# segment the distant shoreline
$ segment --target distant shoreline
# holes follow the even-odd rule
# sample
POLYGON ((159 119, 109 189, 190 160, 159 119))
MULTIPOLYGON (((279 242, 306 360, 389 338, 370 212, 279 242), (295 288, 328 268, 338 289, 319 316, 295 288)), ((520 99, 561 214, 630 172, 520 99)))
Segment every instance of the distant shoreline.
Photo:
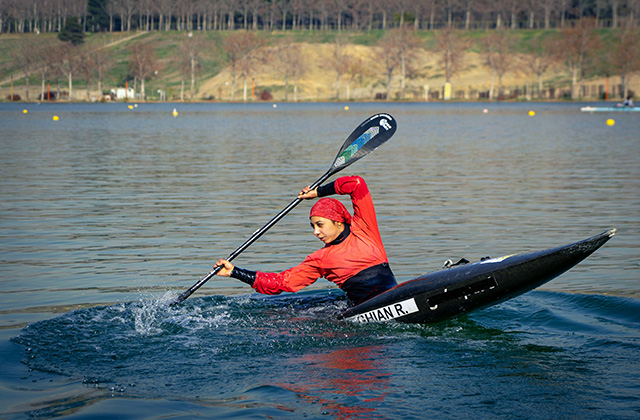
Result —
MULTIPOLYGON (((445 93, 446 78, 441 67, 439 50, 436 45, 438 31, 415 31, 421 44, 412 50, 413 71, 402 78, 399 65, 388 80, 382 61, 380 43, 386 32, 356 33, 326 33, 300 32, 290 39, 283 32, 260 33, 266 44, 259 49, 270 60, 257 66, 247 78, 232 74, 223 43, 230 33, 193 33, 206 45, 198 59, 199 67, 193 79, 195 91, 191 92, 191 75, 181 74, 179 51, 186 38, 184 31, 111 34, 105 33, 87 34, 83 48, 106 58, 109 64, 99 86, 96 76, 89 80, 90 92, 87 96, 87 80, 77 72, 73 78, 71 102, 91 102, 90 97, 98 100, 106 92, 127 86, 139 94, 141 82, 136 82, 129 69, 133 46, 150 45, 157 60, 157 70, 145 80, 145 93, 149 102, 157 101, 162 97, 172 102, 218 102, 243 103, 245 98, 269 97, 265 102, 351 102, 378 101, 403 102, 441 101, 445 93), (296 82, 291 75, 287 81, 282 68, 278 68, 278 49, 284 39, 297 49, 307 69, 296 82), (334 55, 338 36, 345 36, 341 58, 359 63, 364 69, 337 76, 336 69, 330 64, 334 55)), ((613 70, 610 77, 592 72, 579 79, 577 88, 580 92, 571 99, 571 76, 562 62, 554 61, 542 75, 542 87, 538 77, 531 70, 532 49, 540 42, 557 35, 558 30, 523 30, 510 33, 514 43, 513 50, 507 55, 510 66, 500 78, 493 76, 482 44, 497 31, 461 31, 460 36, 472 45, 464 50, 462 66, 451 78, 449 93, 452 101, 591 101, 604 99, 607 91, 611 101, 621 98, 621 77, 613 70), (495 97, 489 99, 490 90, 495 97)), ((39 34, 24 34, 0 39, 0 68, 0 101, 6 102, 12 93, 22 100, 26 98, 24 73, 15 62, 14 48, 24 42, 37 48, 49 43, 55 46, 60 44, 55 33, 39 34)), ((62 101, 69 90, 68 78, 51 71, 45 77, 49 84, 43 91, 62 95, 62 101)), ((29 102, 43 94, 42 77, 35 69, 29 79, 29 102)), ((634 72, 627 79, 630 91, 640 92, 640 72, 634 72)), ((610 42, 614 32, 601 29, 602 42, 610 42)))

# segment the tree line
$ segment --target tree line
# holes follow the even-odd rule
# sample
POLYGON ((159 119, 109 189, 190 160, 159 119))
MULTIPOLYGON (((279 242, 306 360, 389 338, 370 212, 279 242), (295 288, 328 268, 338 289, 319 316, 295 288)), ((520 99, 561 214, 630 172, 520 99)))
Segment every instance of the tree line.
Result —
MULTIPOLYGON (((358 57, 349 52, 349 38, 336 32, 329 58, 322 64, 323 71, 335 75, 336 99, 350 99, 350 88, 359 86, 383 86, 385 91, 381 98, 391 98, 393 89, 399 99, 404 99, 406 90, 411 81, 439 71, 446 81, 454 83, 456 78, 465 68, 465 58, 471 49, 480 52, 490 86, 484 97, 491 99, 500 98, 503 78, 509 72, 526 73, 537 79, 539 95, 543 90, 543 80, 552 67, 563 68, 570 82, 570 98, 581 98, 581 82, 588 76, 620 76, 622 81, 621 94, 628 95, 628 82, 633 73, 640 71, 640 32, 636 29, 620 29, 613 31, 597 32, 595 19, 582 19, 573 26, 528 40, 524 46, 516 32, 508 30, 488 31, 481 39, 470 38, 465 31, 447 28, 438 31, 428 44, 410 28, 397 28, 386 31, 374 47, 376 53, 358 57), (421 52, 437 59, 437 69, 428 71, 420 60, 421 52), (346 98, 339 96, 346 89, 346 98)), ((197 32, 185 34, 170 62, 171 69, 164 69, 152 42, 133 42, 128 51, 125 74, 119 74, 116 84, 122 86, 126 80, 145 100, 146 94, 145 84, 160 72, 180 76, 180 100, 194 100, 198 94, 198 81, 216 75, 212 68, 226 68, 232 78, 226 97, 235 100, 237 91, 242 91, 242 100, 248 101, 248 85, 258 72, 268 73, 284 83, 284 100, 298 99, 299 83, 311 69, 300 45, 290 36, 272 39, 270 43, 257 31, 232 31, 221 37, 209 37, 197 32)), ((52 37, 42 39, 28 35, 16 42, 12 55, 15 65, 26 82, 27 101, 30 79, 38 79, 41 84, 40 99, 52 99, 45 90, 46 81, 63 79, 67 81, 69 99, 73 99, 73 83, 79 79, 87 85, 87 101, 92 87, 102 93, 105 76, 114 73, 114 66, 120 65, 107 47, 91 47, 70 41, 62 42, 52 37)))
POLYGON ((152 31, 186 30, 190 31, 245 30, 303 30, 360 31, 409 27, 422 30, 451 28, 460 29, 507 29, 562 28, 572 25, 583 18, 592 18, 598 27, 635 27, 640 17, 640 0, 0 0, 0 33, 61 32, 69 18, 78 19, 84 32, 120 32, 137 30, 152 31))

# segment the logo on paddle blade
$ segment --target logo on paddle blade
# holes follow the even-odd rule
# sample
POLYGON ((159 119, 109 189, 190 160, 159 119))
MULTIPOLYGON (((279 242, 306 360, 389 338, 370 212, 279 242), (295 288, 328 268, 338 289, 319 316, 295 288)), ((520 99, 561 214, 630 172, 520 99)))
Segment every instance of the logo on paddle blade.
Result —
POLYGON ((359 137, 347 148, 337 157, 334 167, 337 167, 342 165, 358 152, 363 146, 379 133, 380 130, 379 127, 371 127, 366 131, 359 137))

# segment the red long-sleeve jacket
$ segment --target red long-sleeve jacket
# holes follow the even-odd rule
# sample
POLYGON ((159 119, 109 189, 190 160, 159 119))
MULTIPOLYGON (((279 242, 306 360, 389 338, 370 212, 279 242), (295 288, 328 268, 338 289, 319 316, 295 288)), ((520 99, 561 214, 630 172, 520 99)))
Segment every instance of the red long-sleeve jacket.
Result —
POLYGON ((353 214, 350 234, 343 242, 333 245, 329 244, 308 256, 300 265, 279 273, 273 273, 257 272, 256 279, 252 287, 258 292, 271 295, 283 292, 295 292, 315 282, 318 278, 323 277, 340 286, 348 279, 364 269, 383 263, 388 263, 386 252, 383 245, 379 231, 373 202, 365 181, 360 176, 345 176, 337 179, 334 184, 336 194, 349 194, 353 205, 353 214))

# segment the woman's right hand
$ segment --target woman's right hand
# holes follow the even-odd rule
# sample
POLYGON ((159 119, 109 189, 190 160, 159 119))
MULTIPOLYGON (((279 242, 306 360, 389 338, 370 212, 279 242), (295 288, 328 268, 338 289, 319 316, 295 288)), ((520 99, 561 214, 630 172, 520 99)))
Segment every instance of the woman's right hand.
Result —
POLYGON ((317 198, 317 188, 313 189, 314 190, 310 189, 310 186, 308 186, 304 188, 298 193, 298 198, 301 199, 308 199, 317 198))
POLYGON ((229 277, 234 268, 234 265, 230 262, 224 259, 221 259, 217 261, 217 263, 212 267, 215 269, 220 266, 224 267, 216 274, 225 277, 229 277))

